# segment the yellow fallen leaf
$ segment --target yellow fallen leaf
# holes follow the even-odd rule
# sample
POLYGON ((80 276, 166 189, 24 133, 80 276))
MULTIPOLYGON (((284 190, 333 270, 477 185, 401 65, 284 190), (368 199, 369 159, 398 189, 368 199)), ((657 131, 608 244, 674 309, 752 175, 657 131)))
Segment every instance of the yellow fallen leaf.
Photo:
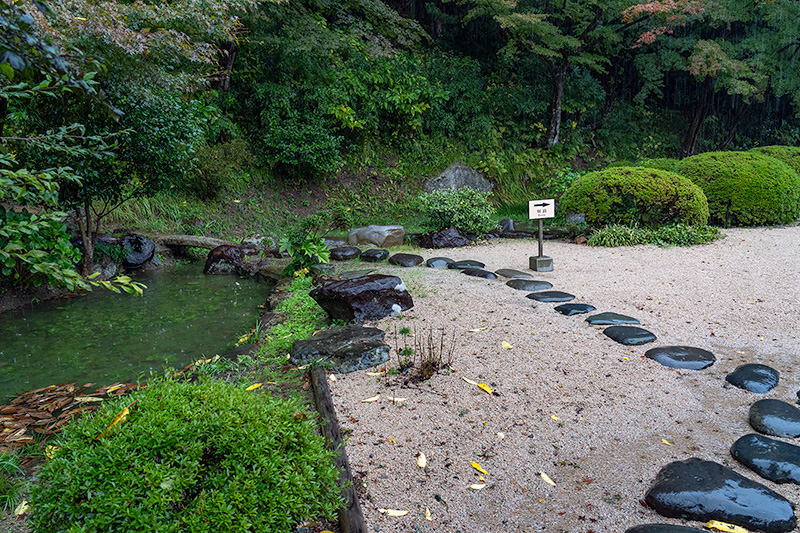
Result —
POLYGON ((378 371, 380 372, 367 372, 366 375, 371 376, 380 376, 385 374, 387 372, 383 371, 378 371))
POLYGON ((469 486, 469 488, 475 490, 479 490, 483 489, 486 485, 486 483, 480 483, 478 484, 473 484, 469 486))
POLYGON ((427 460, 425 454, 422 452, 420 452, 417 457, 417 466, 424 469, 427 465, 427 460))
POLYGON ((134 400, 133 402, 126 407, 118 414, 114 417, 109 425, 105 427, 103 431, 94 438, 95 441, 102 437, 106 437, 115 426, 125 421, 126 421, 127 417, 131 410, 138 400, 134 400))
POLYGON ((664 439, 661 439, 661 442, 667 445, 673 446, 671 445, 673 444, 668 441, 664 439))
POLYGON ((396 442, 394 438, 392 437, 390 437, 389 440, 392 444, 396 444, 396 442))
POLYGON ((471 461, 471 466, 482 474, 488 475, 488 472, 483 469, 478 463, 473 461, 472 463, 471 461))
POLYGON ((407 401, 408 398, 402 398, 392 397, 388 397, 388 400, 394 402, 402 402, 407 401))
POLYGON ((556 486, 556 484, 546 473, 542 472, 540 472, 540 477, 547 483, 552 486, 556 486))
POLYGON ((92 402, 99 402, 103 401, 103 398, 96 397, 82 396, 75 396, 77 397, 73 397, 74 401, 81 403, 92 402))
POLYGON ((319 533, 332 533, 331 531, 327 530, 323 530, 319 533))
POLYGON ((246 388, 245 390, 248 391, 254 390, 262 386, 264 384, 262 383, 256 383, 246 388))
POLYGON ((480 327, 482 328, 477 328, 466 330, 469 332, 478 332, 483 331, 489 328, 485 327, 480 327))
POLYGON ((407 510, 383 509, 378 509, 378 511, 388 516, 399 517, 407 515, 410 512, 407 510))
POLYGON ((333 375, 329 375, 328 378, 331 382, 336 382, 337 380, 337 378, 333 375))
POLYGON ((47 459, 52 459, 57 451, 60 449, 60 446, 54 445, 47 445, 45 448, 45 455, 47 459))
POLYGON ((425 510, 425 519, 429 521, 432 521, 432 518, 431 513, 428 507, 426 507, 425 510))
POLYGON ((472 385, 478 385, 478 383, 474 381, 462 376, 462 379, 466 382, 472 385))
POLYGON ((362 403, 370 403, 378 401, 380 397, 380 394, 379 394, 372 397, 361 400, 362 403))
POLYGON ((504 349, 512 349, 513 347, 514 346, 505 341, 502 341, 501 344, 504 349))
POLYGON ((481 475, 479 475, 479 481, 484 482, 486 482, 486 479, 481 475))
POLYGON ((27 501, 25 500, 24 500, 15 508, 14 512, 14 516, 19 516, 26 513, 30 510, 30 508, 27 501))
POLYGON ((116 385, 111 387, 110 387, 106 390, 106 394, 108 395, 122 387, 122 385, 116 385))
POLYGON ((718 531, 733 533, 747 533, 749 532, 745 529, 735 525, 713 520, 706 523, 705 527, 713 530, 718 531))
POLYGON ((478 383, 477 385, 478 387, 486 392, 491 395, 492 394, 492 390, 489 386, 484 383, 478 383))
POLYGON ((555 420, 556 421, 560 421, 560 418, 554 415, 551 415, 551 419, 555 420))

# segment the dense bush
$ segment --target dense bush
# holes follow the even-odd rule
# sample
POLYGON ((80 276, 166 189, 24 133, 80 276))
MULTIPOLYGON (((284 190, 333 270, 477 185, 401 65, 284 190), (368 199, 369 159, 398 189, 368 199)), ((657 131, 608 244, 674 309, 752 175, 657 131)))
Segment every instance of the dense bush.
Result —
POLYGON ((758 154, 737 152, 710 152, 684 159, 678 166, 676 171, 700 185, 708 199, 711 223, 744 226, 792 223, 800 216, 800 176, 786 164, 774 158, 758 154))
POLYGON ((466 187, 453 190, 439 190, 423 194, 419 197, 427 229, 434 231, 453 226, 465 233, 480 235, 492 230, 495 226, 492 217, 494 213, 494 208, 489 201, 489 194, 466 187))
POLYGON ((590 236, 588 243, 591 246, 613 247, 618 246, 631 246, 639 244, 652 244, 660 246, 688 246, 708 243, 720 238, 722 234, 718 228, 709 226, 695 226, 680 224, 671 224, 653 228, 612 224, 599 229, 590 236))
POLYGON ((678 159, 668 158, 652 158, 650 159, 644 159, 637 162, 634 166, 638 166, 646 168, 653 168, 667 171, 674 172, 677 166, 680 161, 678 159))
POLYGON ((754 148, 748 151, 751 153, 755 153, 772 157, 781 161, 788 165, 800 175, 800 147, 790 146, 773 145, 754 148))
POLYGON ((637 167, 616 167, 589 173, 577 179, 561 198, 561 209, 568 211, 586 213, 586 222, 598 225, 618 223, 650 226, 674 222, 680 222, 691 225, 705 225, 708 218, 708 207, 705 196, 700 188, 687 179, 667 171, 637 167))
POLYGON ((30 497, 33 507, 32 523, 36 531, 113 532, 150 531, 167 532, 291 532, 302 518, 331 516, 339 504, 336 469, 315 427, 316 423, 297 402, 281 400, 225 382, 212 380, 198 384, 169 382, 154 383, 132 397, 105 403, 95 416, 87 416, 66 428, 54 457, 44 465, 30 497), (131 400, 136 399, 125 419, 113 422, 131 400))

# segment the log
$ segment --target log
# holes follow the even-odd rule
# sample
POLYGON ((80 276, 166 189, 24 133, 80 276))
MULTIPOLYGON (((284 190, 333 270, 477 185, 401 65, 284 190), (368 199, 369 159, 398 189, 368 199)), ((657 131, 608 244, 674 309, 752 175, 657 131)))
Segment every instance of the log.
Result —
POLYGON ((311 383, 317 410, 321 416, 322 432, 330 449, 339 453, 334 457, 334 461, 339 471, 339 486, 344 503, 338 511, 338 518, 340 533, 366 533, 366 526, 353 481, 349 463, 341 435, 324 369, 320 366, 311 366, 310 373, 311 383))
POLYGON ((201 248, 210 250, 222 245, 241 246, 241 243, 216 238, 190 235, 161 235, 149 237, 156 243, 167 246, 183 246, 201 248))

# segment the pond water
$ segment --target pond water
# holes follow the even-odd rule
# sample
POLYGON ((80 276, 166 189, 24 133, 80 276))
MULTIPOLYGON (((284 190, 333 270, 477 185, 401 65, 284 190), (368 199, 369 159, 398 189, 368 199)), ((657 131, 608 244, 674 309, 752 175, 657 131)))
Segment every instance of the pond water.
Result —
POLYGON ((46 301, 24 310, 0 314, 0 403, 4 403, 13 394, 64 382, 95 383, 99 386, 119 381, 135 381, 139 376, 148 377, 151 371, 159 373, 168 367, 182 368, 191 362, 229 349, 240 336, 253 328, 261 311, 257 306, 264 303, 271 287, 267 284, 231 276, 207 276, 202 273, 203 263, 181 264, 144 274, 135 279, 148 285, 142 298, 98 289, 83 297, 46 301))

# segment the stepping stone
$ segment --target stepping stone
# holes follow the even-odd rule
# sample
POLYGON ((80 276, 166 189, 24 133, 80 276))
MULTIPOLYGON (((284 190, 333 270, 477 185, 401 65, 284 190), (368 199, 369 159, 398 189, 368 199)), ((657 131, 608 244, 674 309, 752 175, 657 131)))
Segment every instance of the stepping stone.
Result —
POLYGON ((701 521, 717 520, 741 526, 747 529, 781 533, 792 531, 797 526, 792 503, 784 497, 761 484, 751 480, 720 464, 695 458, 670 463, 660 470, 645 497, 645 502, 663 516, 701 521))
POLYGON ((683 526, 666 524, 646 524, 633 527, 626 530, 625 533, 707 533, 707 531, 683 526))
POLYGON ((533 277, 532 275, 524 272, 512 269, 498 269, 495 273, 500 276, 507 278, 518 279, 532 279, 533 277))
POLYGON ((466 268, 484 268, 485 264, 478 261, 472 260, 463 260, 457 261, 447 264, 447 268, 452 269, 457 269, 462 270, 466 268))
POLYGON ((571 294, 559 291, 540 291, 538 292, 534 292, 526 296, 527 298, 546 303, 557 302, 566 302, 574 299, 576 297, 571 294))
POLYGON ((580 303, 567 303, 555 307, 554 309, 558 312, 564 315, 569 316, 580 314, 584 314, 596 310, 596 308, 588 304, 580 303))
POLYGON ((634 324, 640 324, 640 321, 632 317, 612 312, 603 312, 586 318, 586 321, 591 325, 611 325, 634 324))
POLYGON ((435 257, 428 259, 425 263, 427 267, 434 268, 446 268, 450 264, 455 262, 453 260, 445 257, 435 257))
POLYGON ((376 271, 373 269, 366 269, 364 270, 360 270, 345 272, 338 275, 339 278, 347 280, 366 276, 376 271))
POLYGON ((330 259, 340 261, 344 261, 354 259, 358 257, 361 253, 361 249, 357 247, 353 246, 342 246, 330 249, 330 259))
POLYGON ((613 340, 624 345, 639 345, 655 341, 657 336, 645 329, 631 326, 610 326, 603 331, 604 334, 613 340))
POLYGON ((746 364, 738 367, 730 374, 725 377, 726 381, 739 388, 758 394, 764 394, 776 387, 779 381, 779 372, 769 366, 758 364, 746 364))
POLYGON ((335 267, 328 263, 318 263, 308 267, 310 271, 314 274, 321 275, 331 275, 335 272, 335 267))
POLYGON ((357 325, 328 328, 307 339, 294 341, 292 345, 289 361, 295 365, 302 366, 318 360, 322 360, 332 364, 337 372, 346 373, 367 369, 384 363, 389 360, 390 346, 384 343, 384 331, 378 328, 364 327, 357 325))
POLYGON ((512 279, 506 282, 506 285, 515 289, 531 292, 536 291, 541 291, 553 288, 551 283, 543 281, 524 279, 512 279))
POLYGON ((380 262, 389 257, 389 252, 385 249, 368 249, 360 254, 360 258, 362 261, 373 262, 380 262))
POLYGON ((774 399, 764 399, 756 402, 750 407, 749 414, 749 421, 751 426, 760 433, 779 437, 790 438, 795 438, 800 437, 800 409, 788 403, 774 399))
POLYGON ((419 265, 423 262, 423 258, 419 255, 403 253, 397 253, 389 258, 388 261, 391 264, 398 265, 404 267, 413 267, 419 265))
POLYGON ((756 434, 748 434, 738 439, 731 448, 731 455, 737 460, 764 478, 779 484, 788 483, 800 484, 800 446, 787 443, 756 434))
POLYGON ((712 365, 716 360, 715 356, 710 352, 703 349, 685 346, 664 346, 651 349, 645 352, 645 356, 667 367, 679 369, 696 370, 702 370, 712 365))
POLYGON ((467 268, 461 270, 461 273, 464 274, 475 277, 478 277, 486 279, 496 279, 499 277, 492 272, 488 271, 478 268, 467 268))

